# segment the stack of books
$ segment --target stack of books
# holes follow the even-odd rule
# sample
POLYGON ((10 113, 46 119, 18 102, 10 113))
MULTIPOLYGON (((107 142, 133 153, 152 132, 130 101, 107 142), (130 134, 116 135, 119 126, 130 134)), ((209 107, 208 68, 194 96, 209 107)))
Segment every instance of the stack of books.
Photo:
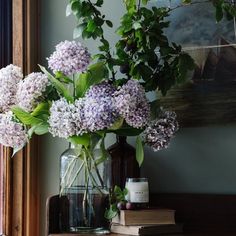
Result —
POLYGON ((111 226, 111 232, 114 233, 132 235, 155 235, 174 234, 183 233, 182 224, 176 224, 175 219, 175 211, 170 209, 144 209, 142 210, 121 210, 119 215, 113 218, 111 226))

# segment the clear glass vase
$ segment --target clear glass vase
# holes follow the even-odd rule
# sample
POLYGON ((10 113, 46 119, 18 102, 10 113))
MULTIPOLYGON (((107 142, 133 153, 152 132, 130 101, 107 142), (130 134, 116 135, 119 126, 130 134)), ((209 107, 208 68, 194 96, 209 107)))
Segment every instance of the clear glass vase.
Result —
POLYGON ((93 233, 100 234, 109 233, 109 222, 104 218, 105 211, 109 206, 109 193, 110 189, 111 167, 109 154, 98 148, 91 150, 86 149, 79 146, 71 146, 61 155, 60 164, 60 226, 61 232, 68 233, 93 233))

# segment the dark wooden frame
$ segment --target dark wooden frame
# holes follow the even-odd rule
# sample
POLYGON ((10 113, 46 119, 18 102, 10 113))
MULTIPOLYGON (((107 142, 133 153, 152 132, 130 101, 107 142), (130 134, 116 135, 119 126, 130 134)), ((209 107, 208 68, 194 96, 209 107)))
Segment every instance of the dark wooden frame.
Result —
MULTIPOLYGON (((19 236, 39 236, 39 202, 38 179, 38 143, 37 139, 32 139, 30 143, 22 150, 17 153, 13 158, 12 171, 12 211, 10 225, 10 234, 6 235, 19 236)), ((38 61, 39 35, 39 0, 14 0, 12 5, 13 13, 13 63, 18 66, 22 67, 24 74, 26 75, 36 70, 38 61)))
MULTIPOLYGON (((1 156, 0 163, 1 167, 0 172, 0 196, 2 217, 1 224, 2 222, 0 235, 19 236, 39 236, 39 203, 38 180, 38 143, 37 139, 33 139, 24 149, 20 151, 11 159, 12 149, 0 146, 0 152, 1 156)), ((1 68, 11 63, 21 67, 25 75, 36 70, 38 59, 39 37, 38 33, 39 27, 39 23, 38 0, 0 0, 0 46, 4 48, 0 52, 0 58, 1 68)))
POLYGON ((0 0, 0 50, 0 68, 1 68, 11 63, 12 61, 12 0, 0 0))
MULTIPOLYGON (((6 156, 10 156, 9 149, 5 148, 0 144, 0 234, 5 234, 3 233, 9 232, 9 225, 8 225, 10 217, 9 204, 11 200, 10 188, 9 188, 11 177, 11 168, 9 168, 11 160, 6 160, 6 156)), ((0 68, 4 67, 12 62, 12 0, 0 0, 0 68)))

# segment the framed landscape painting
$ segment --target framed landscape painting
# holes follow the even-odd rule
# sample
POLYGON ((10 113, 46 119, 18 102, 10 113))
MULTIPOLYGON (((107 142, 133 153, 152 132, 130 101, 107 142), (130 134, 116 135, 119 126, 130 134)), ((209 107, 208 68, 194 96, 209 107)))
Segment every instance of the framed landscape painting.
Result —
MULTIPOLYGON (((212 4, 202 0, 200 3, 189 6, 179 7, 172 11, 170 17, 171 24, 166 33, 170 41, 172 41, 182 45, 184 51, 190 54, 194 58, 196 65, 196 69, 189 74, 185 84, 179 85, 170 90, 165 97, 160 98, 161 103, 164 108, 170 108, 176 111, 181 126, 202 126, 212 124, 228 124, 236 122, 236 57, 235 20, 228 21, 226 19, 219 23, 216 23, 215 16, 215 9, 212 4)), ((173 8, 180 5, 180 0, 163 1, 151 1, 150 5, 153 6, 159 4, 167 5, 173 8)))

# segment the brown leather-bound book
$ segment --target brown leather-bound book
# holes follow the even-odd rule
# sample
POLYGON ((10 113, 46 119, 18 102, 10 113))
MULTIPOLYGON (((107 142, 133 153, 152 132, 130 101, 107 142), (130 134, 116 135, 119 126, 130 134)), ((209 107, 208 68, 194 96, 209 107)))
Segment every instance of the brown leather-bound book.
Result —
POLYGON ((143 225, 164 224, 175 224, 175 210, 169 209, 144 209, 142 210, 121 210, 119 214, 114 218, 112 220, 113 223, 115 223, 123 225, 143 225))
POLYGON ((147 225, 131 226, 127 226, 116 224, 112 224, 111 227, 111 232, 114 233, 130 235, 153 235, 157 236, 158 235, 171 234, 175 233, 175 234, 184 232, 183 231, 183 228, 181 224, 160 225, 147 225))

